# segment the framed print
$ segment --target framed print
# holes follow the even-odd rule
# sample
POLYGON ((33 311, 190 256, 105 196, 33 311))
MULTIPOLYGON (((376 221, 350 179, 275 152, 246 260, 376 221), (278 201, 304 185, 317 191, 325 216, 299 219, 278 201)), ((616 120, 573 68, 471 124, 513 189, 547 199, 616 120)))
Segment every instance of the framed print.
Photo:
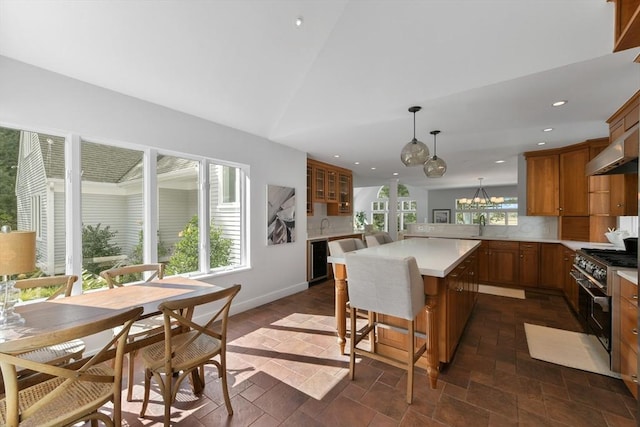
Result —
POLYGON ((274 245, 295 242, 295 188, 271 185, 267 185, 267 239, 268 245, 274 245))
POLYGON ((449 223, 450 221, 450 209, 433 209, 433 222, 436 223, 449 223))

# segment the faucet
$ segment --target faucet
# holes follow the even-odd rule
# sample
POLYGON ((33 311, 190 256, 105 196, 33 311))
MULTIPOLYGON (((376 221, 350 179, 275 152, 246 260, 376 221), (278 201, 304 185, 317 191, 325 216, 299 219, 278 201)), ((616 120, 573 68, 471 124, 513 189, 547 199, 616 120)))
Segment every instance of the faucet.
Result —
POLYGON ((322 235, 324 231, 325 227, 325 221, 326 223, 326 228, 329 228, 330 226, 330 224, 328 218, 324 218, 321 220, 320 227, 320 234, 322 235))
POLYGON ((486 226, 486 221, 484 213, 479 216, 479 235, 482 236, 483 234, 484 227, 486 226))

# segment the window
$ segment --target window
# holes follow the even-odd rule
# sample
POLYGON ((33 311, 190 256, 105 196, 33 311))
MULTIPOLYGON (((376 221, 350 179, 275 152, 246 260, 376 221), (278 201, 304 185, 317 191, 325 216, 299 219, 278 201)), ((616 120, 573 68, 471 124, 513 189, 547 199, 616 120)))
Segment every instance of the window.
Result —
POLYGON ((518 222, 518 204, 517 197, 504 197, 504 202, 496 205, 492 204, 488 204, 474 203, 470 204, 466 203, 461 203, 460 199, 456 199, 456 215, 455 224, 480 224, 484 218, 485 225, 494 225, 517 226, 518 222))
POLYGON ((41 195, 35 195, 31 197, 30 221, 31 223, 30 229, 36 232, 36 238, 39 239, 42 237, 42 233, 41 200, 41 195))
POLYGON ((219 168, 222 172, 222 203, 237 203, 238 197, 238 188, 237 183, 238 169, 233 167, 227 166, 220 166, 219 168))
MULTIPOLYGON (((408 229, 408 224, 417 223, 417 204, 416 200, 411 200, 408 189, 402 184, 398 184, 397 222, 396 226, 399 231, 408 229)), ((389 186, 382 186, 378 192, 378 200, 372 202, 372 220, 375 229, 383 231, 388 231, 388 210, 389 186)))

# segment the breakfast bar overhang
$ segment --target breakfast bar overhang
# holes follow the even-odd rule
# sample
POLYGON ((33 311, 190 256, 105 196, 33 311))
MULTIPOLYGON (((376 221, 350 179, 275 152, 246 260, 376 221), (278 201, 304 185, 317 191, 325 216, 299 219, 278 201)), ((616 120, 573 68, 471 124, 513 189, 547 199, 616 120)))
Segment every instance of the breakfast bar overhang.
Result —
MULTIPOLYGON (((363 249, 356 252, 389 257, 415 257, 420 272, 423 278, 426 303, 425 313, 418 316, 418 324, 423 325, 427 338, 427 348, 421 364, 426 368, 432 388, 436 388, 440 362, 449 363, 476 300, 478 287, 476 251, 481 241, 473 240, 429 238, 412 238, 374 247, 363 249)), ((343 354, 346 341, 346 314, 348 297, 347 280, 347 272, 344 256, 330 256, 327 260, 335 266, 335 313, 338 342, 343 354)), ((401 354, 403 346, 397 345, 398 338, 393 330, 384 330, 376 349, 382 353, 392 356, 401 354)), ((388 323, 402 325, 403 320, 385 316, 388 323)))

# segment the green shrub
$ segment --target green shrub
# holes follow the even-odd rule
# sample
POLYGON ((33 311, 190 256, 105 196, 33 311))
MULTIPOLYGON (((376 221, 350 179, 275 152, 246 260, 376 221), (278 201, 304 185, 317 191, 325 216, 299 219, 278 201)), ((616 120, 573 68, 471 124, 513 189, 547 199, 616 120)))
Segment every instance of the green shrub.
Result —
MULTIPOLYGON (((168 275, 199 271, 198 257, 199 253, 198 239, 199 235, 198 217, 194 216, 187 224, 180 234, 181 240, 176 244, 174 252, 167 265, 166 270, 168 275)), ((210 264, 211 268, 228 265, 230 258, 232 244, 232 240, 227 238, 222 237, 222 228, 211 225, 210 232, 210 264)))

